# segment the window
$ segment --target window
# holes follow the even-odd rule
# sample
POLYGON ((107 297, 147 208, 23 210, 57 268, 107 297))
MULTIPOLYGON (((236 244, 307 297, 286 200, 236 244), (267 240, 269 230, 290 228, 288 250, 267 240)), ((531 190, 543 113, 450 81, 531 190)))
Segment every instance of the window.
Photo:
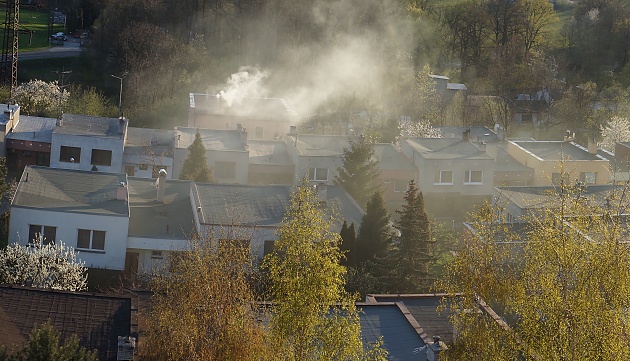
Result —
POLYGON ((449 170, 441 170, 438 172, 436 172, 434 182, 436 184, 453 184, 453 172, 449 170))
POLYGON ((555 185, 561 185, 562 182, 564 185, 568 185, 569 179, 569 174, 567 173, 552 173, 552 184, 555 185))
POLYGON ((581 172, 579 177, 579 181, 585 184, 595 184, 596 182, 597 177, 597 173, 595 172, 581 172))
POLYGON ((395 180, 394 185, 394 192, 406 192, 408 189, 408 182, 401 180, 395 180))
POLYGON ((216 161, 215 166, 213 170, 214 175, 218 178, 235 178, 236 164, 235 162, 228 162, 216 161))
POLYGON ((91 160, 91 164, 94 165, 111 166, 112 155, 112 151, 107 150, 93 149, 92 152, 91 160))
POLYGON ((82 229, 78 229, 77 246, 78 249, 87 249, 98 250, 103 251, 105 244, 105 231, 92 230, 82 229))
POLYGON ((23 151, 22 156, 25 157, 31 157, 31 152, 29 151, 23 151))
POLYGON ((79 163, 80 161, 81 152, 81 148, 75 147, 61 146, 60 149, 60 156, 59 160, 60 162, 64 162, 79 163))
POLYGON ((35 225, 29 225, 29 238, 28 242, 32 244, 37 237, 43 236, 43 244, 48 244, 55 243, 56 239, 56 227, 49 226, 35 225))
POLYGON ((328 179, 328 169, 326 168, 309 168, 309 172, 308 179, 312 181, 327 181, 328 179))
POLYGON ((385 184, 390 184, 391 183, 391 179, 386 179, 382 182, 385 184))
POLYGON ((465 173, 464 180, 464 184, 482 184, 482 180, 483 172, 481 171, 472 171, 467 170, 465 173))
POLYGON ((151 258, 154 259, 162 259, 164 258, 163 253, 162 251, 157 251, 153 250, 151 254, 151 258))
POLYGON ((148 165, 146 164, 139 164, 139 170, 148 170, 148 165))
POLYGON ((126 166, 125 169, 125 173, 129 176, 134 176, 135 172, 135 167, 133 166, 126 166))
POLYGON ((257 126, 255 129, 255 138, 263 138, 263 127, 257 126))

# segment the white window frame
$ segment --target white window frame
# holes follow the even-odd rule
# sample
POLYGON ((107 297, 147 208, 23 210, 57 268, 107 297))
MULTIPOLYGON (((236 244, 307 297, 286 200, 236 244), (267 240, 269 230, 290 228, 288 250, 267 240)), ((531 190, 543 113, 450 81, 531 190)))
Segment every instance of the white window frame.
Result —
POLYGON ((77 229, 77 245, 76 249, 78 250, 90 252, 101 253, 105 253, 106 240, 106 236, 107 232, 106 231, 86 229, 77 229), (89 248, 79 247, 79 233, 82 231, 89 231, 89 248), (96 232, 102 232, 103 234, 103 248, 94 248, 94 233, 96 232))
POLYGON ((453 178, 454 172, 451 170, 439 170, 439 178, 437 183, 435 183, 433 184, 440 185, 453 185, 453 178), (445 172, 449 172, 451 176, 450 182, 444 182, 443 179, 443 173, 445 172))
POLYGON ((312 167, 308 169, 308 177, 309 181, 328 181, 329 173, 329 172, 328 168, 320 167, 312 167), (318 170, 325 170, 326 176, 326 178, 319 178, 318 175, 318 170))
POLYGON ((483 170, 466 170, 464 173, 464 184, 469 185, 479 185, 483 184, 483 170), (480 180, 478 181, 473 181, 473 174, 478 172, 479 174, 480 172, 480 180))

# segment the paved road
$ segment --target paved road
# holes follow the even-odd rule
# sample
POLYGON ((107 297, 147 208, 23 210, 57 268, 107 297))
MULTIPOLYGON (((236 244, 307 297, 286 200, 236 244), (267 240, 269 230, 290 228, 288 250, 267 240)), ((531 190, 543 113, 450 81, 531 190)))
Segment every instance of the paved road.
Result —
POLYGON ((64 44, 63 46, 58 45, 47 49, 28 52, 20 52, 18 55, 18 60, 30 60, 37 59, 56 58, 71 57, 80 56, 82 49, 80 46, 80 39, 69 38, 64 44))

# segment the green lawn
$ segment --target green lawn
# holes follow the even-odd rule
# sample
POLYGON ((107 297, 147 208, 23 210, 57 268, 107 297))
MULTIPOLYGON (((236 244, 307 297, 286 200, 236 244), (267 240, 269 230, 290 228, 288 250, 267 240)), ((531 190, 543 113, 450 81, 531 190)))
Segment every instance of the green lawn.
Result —
MULTIPOLYGON (((19 15, 20 21, 20 30, 29 30, 33 31, 32 40, 29 34, 19 34, 19 52, 25 52, 43 49, 50 47, 48 36, 48 18, 50 13, 46 10, 35 11, 33 10, 22 8, 19 15)), ((1 23, 5 23, 6 6, 0 6, 0 15, 1 23)), ((53 28, 53 33, 66 31, 63 25, 55 24, 53 28)))

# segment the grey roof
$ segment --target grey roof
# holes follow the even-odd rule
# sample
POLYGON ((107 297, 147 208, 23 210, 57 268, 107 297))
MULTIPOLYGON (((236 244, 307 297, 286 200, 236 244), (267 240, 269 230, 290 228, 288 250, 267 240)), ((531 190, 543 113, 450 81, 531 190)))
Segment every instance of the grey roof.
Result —
POLYGON ((451 79, 448 76, 440 75, 431 74, 428 76, 434 79, 438 79, 447 80, 451 79))
MULTIPOLYGON (((117 118, 108 118, 83 115, 69 114, 63 114, 62 119, 61 126, 56 127, 52 133, 57 134, 87 136, 94 136, 118 139, 123 139, 124 133, 120 131, 120 120, 117 118)), ((122 127, 126 126, 126 119, 125 122, 122 127)))
MULTIPOLYGON (((198 129, 204 146, 207 150, 230 151, 247 151, 247 141, 243 142, 242 133, 237 130, 224 130, 198 129)), ((197 130, 196 128, 180 127, 176 127, 175 130, 176 144, 176 148, 188 148, 194 140, 197 130)))
POLYGON ((166 180, 164 202, 157 202, 156 179, 138 178, 128 178, 129 204, 130 209, 129 236, 156 238, 188 239, 192 232, 194 222, 190 197, 191 181, 166 180))
POLYGON ((129 127, 125 144, 124 154, 149 155, 153 154, 159 156, 171 156, 173 151, 173 147, 175 132, 174 130, 167 130, 129 127))
POLYGON ((563 160, 567 161, 582 160, 606 160, 596 154, 591 154, 584 148, 572 142, 556 141, 510 141, 539 158, 545 161, 558 161, 563 160))
POLYGON ((450 90, 457 90, 466 91, 467 89, 468 88, 464 85, 466 84, 456 83, 447 83, 447 89, 450 90))
POLYGON ((289 156, 286 143, 282 141, 273 141, 252 140, 248 141, 249 151, 249 164, 276 165, 294 165, 293 162, 289 156))
POLYGON ((393 144, 385 143, 379 143, 374 145, 374 154, 378 161, 379 161, 378 165, 379 169, 390 170, 404 170, 417 171, 417 169, 402 153, 397 150, 393 144))
POLYGON ((443 138, 449 138, 462 139, 463 133, 466 131, 470 131, 469 138, 472 141, 482 141, 486 143, 486 144, 499 142, 500 140, 497 134, 492 130, 484 126, 436 126, 434 128, 439 130, 443 138))
MULTIPOLYGON (((283 185, 263 185, 259 186, 195 183, 193 187, 193 196, 202 210, 200 220, 201 224, 216 225, 222 225, 237 224, 245 226, 261 226, 276 227, 281 224, 290 200, 290 196, 293 186, 283 185)), ((340 185, 328 185, 327 190, 328 207, 340 206, 339 213, 343 219, 350 223, 360 224, 364 212, 340 185)))
POLYGON ((57 119, 49 118, 29 116, 25 116, 21 115, 18 124, 14 128, 12 132, 7 135, 7 139, 42 142, 43 143, 52 143, 52 133, 55 128, 57 119))
POLYGON ((117 192, 120 182, 126 183, 126 174, 117 174, 87 171, 56 169, 44 167, 27 166, 23 173, 12 203, 12 207, 24 207, 52 211, 120 216, 129 216, 129 209, 126 201, 117 199, 117 192))
MULTIPOLYGON (((495 187, 495 194, 507 198, 521 209, 530 208, 545 208, 558 206, 560 187, 556 186, 513 186, 509 187, 495 187)), ((579 197, 587 199, 590 205, 596 206, 600 206, 604 205, 611 194, 623 192, 623 186, 611 185, 588 185, 580 188, 579 193, 579 197)), ((612 198, 616 201, 622 200, 628 202, 624 196, 618 194, 612 198)), ((577 195, 578 189, 570 189, 577 195)))
POLYGON ((249 97, 235 98, 229 101, 214 94, 208 94, 190 93, 190 106, 196 113, 205 114, 221 115, 265 119, 271 118, 278 119, 288 119, 296 116, 296 114, 290 107, 285 99, 280 98, 258 97, 249 97))
POLYGON ((413 138, 403 140, 406 142, 425 159, 475 159, 480 160, 493 158, 485 152, 480 151, 475 145, 468 141, 464 141, 460 139, 438 138, 413 138))
POLYGON ((426 294, 420 294, 416 295, 369 295, 377 302, 401 302, 406 308, 417 323, 422 329, 423 333, 422 336, 426 341, 431 340, 433 336, 440 336, 442 341, 448 344, 452 343, 454 336, 454 330, 450 320, 451 311, 448 305, 449 298, 444 295, 426 294), (438 310, 443 300, 446 300, 444 309, 438 310))
POLYGON ((350 148, 350 139, 348 136, 332 135, 308 135, 298 134, 296 143, 294 136, 289 136, 287 142, 287 146, 297 146, 298 154, 304 156, 338 156, 343 154, 344 148, 350 148))
POLYGON ((388 360, 426 360, 426 353, 417 351, 426 345, 408 321, 398 306, 392 303, 386 304, 375 304, 359 303, 356 307, 362 311, 359 313, 362 335, 364 344, 377 341, 382 335, 383 341, 383 346, 388 352, 388 360))

